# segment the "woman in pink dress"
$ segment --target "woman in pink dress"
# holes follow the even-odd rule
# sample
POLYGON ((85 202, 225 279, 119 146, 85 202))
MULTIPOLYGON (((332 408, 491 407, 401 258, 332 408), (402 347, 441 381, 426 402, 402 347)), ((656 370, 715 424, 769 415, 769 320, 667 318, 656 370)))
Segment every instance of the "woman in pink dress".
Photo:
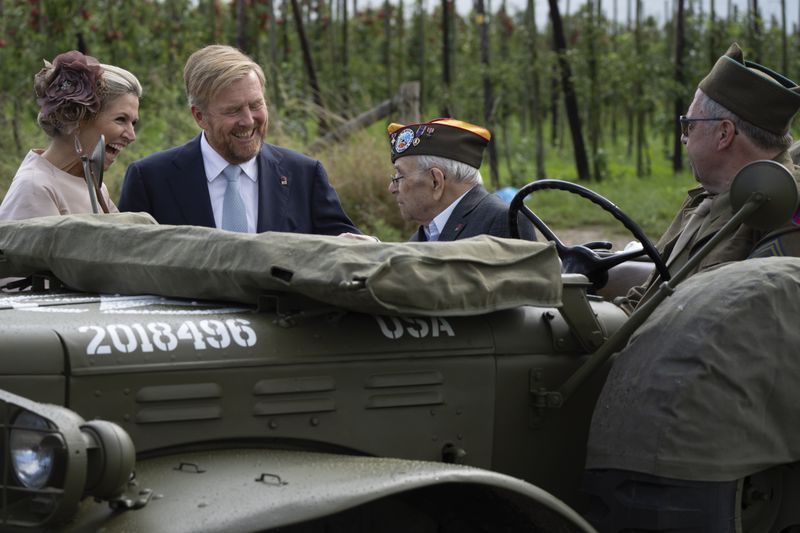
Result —
MULTIPOLYGON (((56 56, 52 64, 45 60, 45 66, 34 78, 34 86, 39 107, 38 124, 51 140, 45 149, 30 150, 18 170, 0 207, 0 220, 23 219, 42 216, 93 212, 92 205, 85 178, 81 155, 91 155, 102 134, 105 140, 104 169, 108 168, 125 148, 136 139, 135 126, 139 118, 139 99, 142 93, 141 85, 133 74, 116 66, 101 64, 94 58, 73 50, 56 56)), ((96 189, 98 208, 106 213, 118 211, 108 194, 105 184, 96 189)))

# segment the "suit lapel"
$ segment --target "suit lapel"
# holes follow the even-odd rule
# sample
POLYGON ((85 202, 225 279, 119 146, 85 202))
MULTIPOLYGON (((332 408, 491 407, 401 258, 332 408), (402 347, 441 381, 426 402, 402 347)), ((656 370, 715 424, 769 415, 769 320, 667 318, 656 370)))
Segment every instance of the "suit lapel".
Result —
POLYGON ((290 187, 292 186, 290 174, 282 167, 282 158, 269 144, 263 144, 258 159, 258 182, 259 194, 257 232, 270 231, 287 231, 287 209, 290 187))
POLYGON ((409 241, 412 242, 423 242, 427 241, 427 236, 425 235, 423 226, 419 226, 417 231, 410 237, 409 241))
POLYGON ((185 145, 172 160, 173 168, 165 177, 176 203, 187 224, 211 227, 215 227, 215 221, 208 191, 208 182, 205 172, 202 154, 200 148, 200 135, 185 145))
POLYGON ((481 186, 477 185, 466 194, 456 206, 451 214, 440 235, 439 241, 452 241, 456 240, 466 227, 468 222, 468 218, 471 213, 477 206, 489 193, 481 186))

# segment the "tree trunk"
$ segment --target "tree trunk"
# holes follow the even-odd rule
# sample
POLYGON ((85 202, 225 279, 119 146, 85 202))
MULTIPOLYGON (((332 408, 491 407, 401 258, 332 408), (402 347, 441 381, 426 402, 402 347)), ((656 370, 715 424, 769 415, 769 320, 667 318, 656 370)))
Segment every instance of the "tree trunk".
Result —
MULTIPOLYGON (((417 68, 416 77, 419 81, 420 87, 420 107, 424 109, 426 88, 426 46, 414 46, 416 57, 416 62, 417 68)), ((424 8, 424 0, 417 0, 416 9, 417 24, 415 30, 414 43, 423 43, 426 35, 426 14, 424 8)))
POLYGON ((483 0, 475 0, 475 7, 476 15, 478 22, 478 26, 480 45, 480 58, 482 70, 483 100, 485 127, 492 132, 492 138, 488 146, 491 185, 495 189, 499 188, 499 179, 497 155, 497 137, 496 132, 493 127, 494 117, 494 100, 492 82, 490 74, 490 57, 487 19, 483 0))
MULTIPOLYGON (((397 39, 398 45, 397 50, 405 50, 405 30, 404 1, 400 0, 398 2, 398 11, 395 21, 397 29, 397 39)), ((404 56, 398 61, 396 61, 397 65, 397 78, 400 83, 405 83, 405 66, 408 59, 404 56)))
POLYGON ((348 5, 348 0, 341 0, 341 12, 342 22, 341 20, 342 33, 341 37, 342 41, 342 69, 340 83, 340 91, 343 108, 349 116, 349 109, 350 105, 349 98, 350 77, 349 68, 349 49, 348 30, 349 26, 348 5))
POLYGON ((562 85, 567 116, 570 126, 577 172, 579 180, 590 180, 590 174, 583 137, 577 101, 572 80, 571 68, 566 56, 566 42, 560 13, 558 7, 557 0, 549 0, 550 14, 553 30, 553 37, 561 72, 562 85))
MULTIPOLYGON (((635 93, 634 100, 636 107, 636 116, 635 153, 637 177, 644 177, 647 173, 644 159, 645 133, 645 114, 642 104, 643 93, 640 79, 639 82, 635 84, 635 93)), ((638 61, 643 61, 641 17, 642 17, 642 0, 636 0, 636 10, 635 33, 634 37, 635 43, 635 54, 638 61)))
POLYGON ((781 33, 782 71, 785 75, 788 74, 788 53, 787 32, 786 9, 786 0, 781 0, 781 33))
POLYGON ((210 26, 212 27, 212 35, 211 42, 218 42, 221 38, 222 33, 221 26, 221 22, 222 18, 220 16, 222 9, 221 0, 213 0, 212 13, 212 18, 210 26))
MULTIPOLYGON (((587 110, 589 131, 589 137, 592 165, 592 174, 595 180, 600 181, 604 178, 600 150, 600 107, 598 82, 597 51, 599 44, 599 30, 594 8, 589 0, 589 15, 587 31, 589 43, 588 60, 589 82, 589 105, 587 110)), ((600 0, 595 0, 599 5, 600 0)))
POLYGON ((442 112, 442 116, 447 117, 451 117, 450 102, 450 12, 449 8, 450 4, 448 0, 442 0, 442 69, 443 93, 442 112))
MULTIPOLYGON (((499 124, 502 135, 502 156, 505 160, 508 174, 511 183, 515 182, 517 174, 514 163, 514 159, 511 155, 508 130, 508 118, 511 112, 511 105, 518 109, 515 104, 520 101, 524 101, 524 98, 501 93, 501 95, 498 99, 497 112, 495 118, 495 124, 499 124)), ((502 64, 502 59, 510 58, 512 54, 510 44, 511 39, 510 18, 507 13, 506 6, 506 0, 502 0, 500 9, 496 18, 494 26, 499 29, 500 37, 500 41, 499 56, 502 64)), ((519 113, 518 125, 522 125, 524 121, 524 113, 519 113)))
POLYGON ((236 40, 237 48, 248 54, 247 29, 246 0, 236 0, 236 20, 237 36, 236 40))
POLYGON ((288 62, 289 60, 290 49, 289 34, 288 24, 289 14, 288 12, 289 8, 289 2, 281 2, 282 21, 281 30, 282 54, 282 62, 288 62))
POLYGON ((328 129, 326 117, 326 109, 324 105, 311 54, 303 23, 302 14, 297 0, 291 0, 291 4, 301 46, 302 52, 313 100, 319 109, 318 114, 319 133, 324 134, 328 129))
POLYGON ((715 0, 710 0, 709 27, 708 38, 709 66, 712 67, 716 61, 718 52, 717 50, 716 35, 717 31, 716 26, 716 19, 715 0))
MULTIPOLYGON (((85 55, 91 55, 89 49, 82 32, 78 32, 76 35, 77 43, 77 50, 85 55)), ((0 16, 2 16, 2 13, 0 13, 0 16)))
POLYGON ((633 26, 632 21, 632 13, 633 15, 632 8, 632 0, 627 0, 627 28, 629 32, 633 26))
POLYGON ((751 41, 753 47, 754 57, 753 61, 757 63, 761 63, 761 50, 762 36, 760 11, 758 5, 758 0, 750 0, 751 4, 750 17, 752 30, 752 37, 751 41))
POLYGON ((559 93, 558 66, 556 63, 552 63, 550 83, 550 95, 551 133, 550 137, 551 147, 558 147, 559 115, 559 93))
POLYGON ((540 90, 539 61, 537 47, 537 41, 538 31, 536 25, 535 5, 534 0, 527 0, 526 25, 527 31, 529 60, 528 64, 529 96, 529 111, 534 130, 534 143, 535 174, 537 180, 546 178, 546 172, 544 160, 543 121, 540 90))
POLYGON ((385 93, 387 98, 391 98, 394 91, 394 81, 392 75, 392 66, 395 62, 392 56, 391 51, 392 34, 391 29, 391 15, 392 7, 388 0, 385 0, 383 5, 384 17, 384 35, 383 58, 385 84, 385 93))
POLYGON ((267 5, 269 21, 269 31, 268 40, 270 71, 270 77, 271 79, 269 84, 272 88, 272 92, 275 104, 271 113, 275 113, 275 107, 279 113, 283 105, 280 78, 280 73, 278 68, 279 60, 277 38, 277 27, 274 6, 274 0, 268 0, 267 5))
MULTIPOLYGON (((675 22, 675 46, 674 77, 675 85, 678 89, 674 101, 674 114, 676 117, 684 113, 684 102, 681 96, 683 87, 685 82, 684 77, 684 55, 685 39, 684 22, 685 18, 684 11, 684 0, 677 0, 677 10, 675 22)), ((681 127, 677 119, 674 122, 674 135, 672 165, 673 172, 677 173, 683 170, 681 132, 681 127)))
MULTIPOLYGON (((114 4, 109 0, 105 4, 106 32, 110 35, 116 33, 116 24, 114 18, 114 4)), ((112 40, 109 44, 109 49, 107 55, 105 55, 105 61, 109 61, 112 64, 118 64, 117 49, 116 40, 112 40)), ((39 33, 42 35, 46 34, 45 17, 39 17, 39 33)), ((170 5, 169 10, 173 20, 177 18, 175 11, 174 5, 170 5)), ((44 12, 42 2, 38 3, 40 11, 44 12)), ((175 38, 173 35, 173 43, 175 38)), ((173 55, 175 49, 173 47, 173 55)))

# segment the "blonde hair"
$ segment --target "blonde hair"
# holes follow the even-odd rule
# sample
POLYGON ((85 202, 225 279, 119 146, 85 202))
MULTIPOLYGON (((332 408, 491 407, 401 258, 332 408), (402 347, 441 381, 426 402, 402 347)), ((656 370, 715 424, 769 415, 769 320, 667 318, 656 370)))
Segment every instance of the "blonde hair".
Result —
POLYGON ((262 90, 265 86, 265 76, 260 66, 249 57, 234 47, 223 45, 209 45, 195 52, 188 59, 184 69, 184 78, 187 97, 190 106, 205 109, 209 101, 222 89, 254 72, 259 80, 262 90))
POLYGON ((130 72, 120 67, 106 64, 100 64, 103 70, 102 77, 104 84, 104 88, 102 92, 102 108, 110 101, 120 96, 127 94, 132 94, 141 99, 143 91, 142 87, 138 79, 130 72))

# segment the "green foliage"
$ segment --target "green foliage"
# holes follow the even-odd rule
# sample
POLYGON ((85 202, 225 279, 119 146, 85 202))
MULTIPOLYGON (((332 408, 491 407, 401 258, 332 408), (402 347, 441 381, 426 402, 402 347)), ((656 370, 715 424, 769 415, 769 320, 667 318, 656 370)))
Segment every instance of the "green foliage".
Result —
MULTIPOLYGON (((37 108, 32 93, 32 78, 44 60, 82 45, 102 62, 118 64, 138 75, 145 89, 137 142, 125 150, 105 178, 115 199, 128 162, 184 142, 198 133, 183 96, 182 67, 189 54, 203 45, 219 42, 240 46, 264 66, 271 117, 269 141, 301 149, 317 138, 320 110, 313 105, 291 5, 287 0, 145 0, 134 2, 95 0, 72 3, 59 0, 0 0, 0 195, 4 193, 20 161, 31 147, 44 147, 48 141, 35 126, 37 108)), ((563 113, 561 90, 549 21, 540 19, 533 33, 524 9, 513 13, 502 0, 487 16, 491 51, 488 69, 481 64, 477 21, 474 13, 453 16, 451 36, 451 87, 442 85, 442 3, 417 0, 396 0, 353 12, 356 2, 348 3, 348 19, 344 19, 343 0, 300 0, 301 11, 330 124, 337 124, 389 98, 402 81, 421 80, 422 117, 428 119, 439 116, 446 104, 456 118, 491 126, 500 160, 500 183, 520 186, 535 177, 534 120, 545 124, 545 176, 576 180, 570 135, 563 113), (496 98, 489 109, 483 109, 484 74, 488 74, 496 98), (539 74, 541 95, 536 109, 531 101, 533 72, 539 74)), ((692 180, 687 173, 673 175, 670 162, 676 97, 688 106, 697 83, 734 39, 743 46, 747 57, 783 71, 782 30, 776 21, 763 21, 757 34, 749 14, 742 11, 723 20, 702 11, 703 3, 688 3, 685 20, 686 46, 683 82, 674 80, 674 20, 660 25, 652 18, 626 24, 610 20, 597 0, 579 3, 576 13, 564 16, 569 59, 593 166, 603 181, 590 184, 642 222, 651 237, 660 234, 692 180), (635 140, 636 117, 643 117, 645 172, 637 179, 635 140)), ((326 165, 349 213, 365 230, 387 240, 405 239, 413 229, 399 219, 396 207, 386 191, 386 177, 390 171, 385 142, 385 123, 380 122, 365 132, 318 155, 326 165)), ((567 198, 532 200, 555 223, 570 225, 602 223, 591 216, 592 209, 567 198)), ((790 39, 784 75, 800 78, 800 39, 790 39)), ((482 174, 489 183, 488 164, 482 174)))
POLYGON ((401 219, 399 211, 388 190, 389 177, 395 172, 389 157, 387 137, 384 130, 379 124, 357 134, 345 142, 334 143, 326 150, 319 154, 315 154, 323 163, 346 211, 356 224, 363 232, 376 236, 386 242, 407 240, 415 228, 401 219))

